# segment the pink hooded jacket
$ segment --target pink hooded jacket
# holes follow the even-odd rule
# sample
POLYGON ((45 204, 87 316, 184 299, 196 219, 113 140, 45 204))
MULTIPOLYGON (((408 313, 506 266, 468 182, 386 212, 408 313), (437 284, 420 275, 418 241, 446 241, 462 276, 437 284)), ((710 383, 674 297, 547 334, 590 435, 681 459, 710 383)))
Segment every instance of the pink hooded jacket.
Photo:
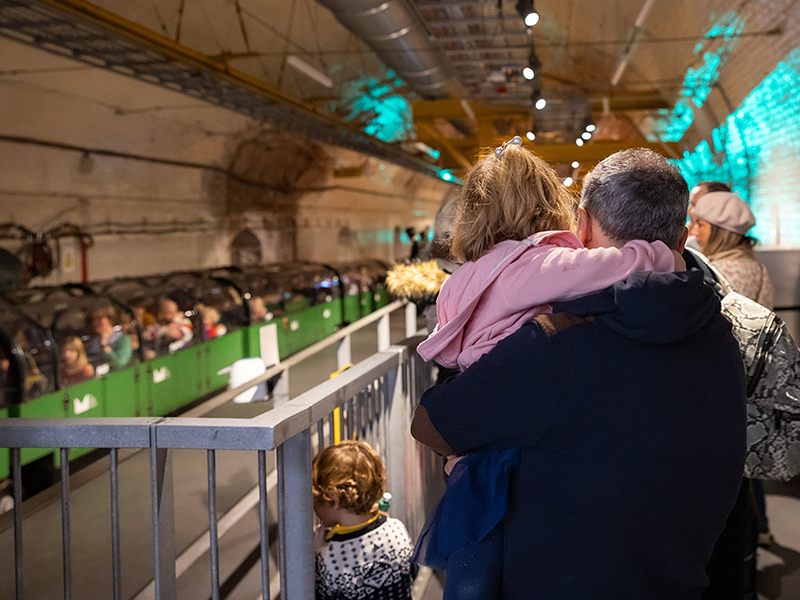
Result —
POLYGON ((505 241, 497 244, 478 260, 465 263, 442 285, 437 301, 438 325, 426 340, 418 346, 418 353, 426 361, 434 360, 445 367, 465 369, 528 320, 539 314, 552 312, 549 303, 572 299, 602 290, 638 271, 672 272, 675 266, 674 253, 662 242, 630 241, 621 248, 586 249, 572 232, 565 231, 548 231, 535 234, 521 241, 505 241))

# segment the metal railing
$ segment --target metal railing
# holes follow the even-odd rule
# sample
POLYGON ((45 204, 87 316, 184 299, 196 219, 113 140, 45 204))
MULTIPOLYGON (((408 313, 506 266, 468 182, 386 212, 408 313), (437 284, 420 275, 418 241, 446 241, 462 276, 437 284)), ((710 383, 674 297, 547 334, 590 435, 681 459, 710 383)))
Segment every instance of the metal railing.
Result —
MULTIPOLYGON (((260 530, 261 595, 265 599, 275 598, 277 590, 270 568, 271 544, 277 543, 279 586, 282 600, 311 600, 314 596, 314 561, 312 543, 314 517, 311 492, 311 463, 314 453, 337 439, 363 439, 373 446, 386 464, 389 490, 393 493, 392 514, 402 520, 414 538, 422 527, 425 516, 442 491, 441 460, 408 436, 411 415, 423 391, 432 384, 432 367, 419 359, 414 349, 421 338, 411 338, 398 345, 388 346, 388 314, 379 328, 379 345, 385 348, 336 377, 252 419, 182 418, 142 418, 8 419, 0 428, 0 447, 12 449, 12 468, 15 481, 21 481, 20 448, 61 447, 61 498, 63 598, 72 598, 72 561, 68 449, 74 447, 110 448, 110 494, 112 597, 121 600, 120 522, 118 457, 120 448, 149 448, 154 562, 154 585, 137 596, 169 600, 177 595, 175 500, 172 453, 178 449, 206 450, 207 458, 210 577, 211 599, 220 598, 219 533, 230 526, 216 515, 216 450, 243 450, 257 453, 258 489, 237 503, 257 508, 260 530), (277 539, 270 539, 268 513, 269 479, 276 481, 277 539), (267 472, 268 458, 274 458, 275 471, 267 472)), ((14 551, 16 598, 24 598, 22 500, 20 486, 15 486, 14 551)), ((325 345, 348 339, 349 332, 345 329, 325 345)), ((260 382, 256 380, 226 394, 231 397, 260 382)), ((412 323, 411 310, 407 314, 407 331, 412 323)), ((350 349, 342 350, 340 343, 340 362, 350 349)), ((260 380, 275 376, 268 370, 260 380)))

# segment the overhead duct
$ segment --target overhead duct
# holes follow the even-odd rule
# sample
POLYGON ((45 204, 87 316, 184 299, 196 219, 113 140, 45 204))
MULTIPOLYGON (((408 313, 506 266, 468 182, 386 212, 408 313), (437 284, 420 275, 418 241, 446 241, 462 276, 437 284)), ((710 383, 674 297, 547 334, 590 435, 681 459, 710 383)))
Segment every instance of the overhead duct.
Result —
POLYGON ((319 4, 329 9, 344 26, 372 48, 385 65, 392 69, 418 93, 425 99, 439 99, 449 97, 464 97, 464 91, 458 81, 451 73, 441 52, 431 41, 423 24, 411 7, 402 0, 318 0, 319 4))

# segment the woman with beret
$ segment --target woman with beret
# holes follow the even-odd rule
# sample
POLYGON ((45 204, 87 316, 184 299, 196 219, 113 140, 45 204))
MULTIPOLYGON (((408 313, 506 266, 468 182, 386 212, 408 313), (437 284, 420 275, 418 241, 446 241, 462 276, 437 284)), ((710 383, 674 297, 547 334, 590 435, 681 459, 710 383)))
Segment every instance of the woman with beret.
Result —
POLYGON ((722 192, 710 192, 700 197, 694 207, 694 219, 689 234, 696 236, 699 247, 713 265, 729 280, 735 291, 771 309, 773 308, 773 287, 766 268, 756 258, 753 250, 756 240, 746 234, 755 224, 756 220, 748 205, 736 193, 722 192))
MULTIPOLYGON (((757 240, 746 233, 755 225, 756 220, 748 205, 736 193, 716 191, 703 194, 694 205, 690 234, 696 236, 697 244, 713 265, 728 279, 734 290, 768 308, 773 309, 773 287, 766 267, 757 260, 753 248, 757 240)), ((752 480, 758 523, 758 544, 767 547, 772 541, 766 510, 763 483, 756 479, 752 480)))

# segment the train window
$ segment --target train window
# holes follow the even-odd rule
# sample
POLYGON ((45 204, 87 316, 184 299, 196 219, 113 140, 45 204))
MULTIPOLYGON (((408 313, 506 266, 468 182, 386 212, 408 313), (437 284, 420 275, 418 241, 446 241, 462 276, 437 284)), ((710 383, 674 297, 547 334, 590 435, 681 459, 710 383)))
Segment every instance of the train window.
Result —
POLYGON ((22 391, 27 399, 35 399, 55 391, 55 372, 54 349, 52 344, 45 331, 29 322, 21 322, 14 335, 14 340, 19 348, 23 353, 23 358, 25 371, 22 382, 22 391))
POLYGON ((134 351, 138 344, 138 337, 134 323, 127 311, 113 305, 109 302, 88 297, 84 302, 77 303, 59 312, 52 325, 53 334, 59 348, 61 386, 68 386, 126 368, 135 361, 134 351))
POLYGON ((163 355, 173 353, 196 344, 202 337, 197 335, 200 323, 200 317, 191 298, 184 293, 175 292, 158 298, 150 309, 154 311, 154 322, 145 328, 142 334, 142 348, 145 359, 150 359, 163 355))
MULTIPOLYGON (((0 345, 0 408, 3 408, 13 403, 17 403, 21 401, 21 392, 19 386, 20 376, 19 367, 13 356, 10 346, 0 345)), ((11 341, 6 339, 2 341, 7 344, 11 341)))
POLYGON ((246 309, 242 298, 234 286, 214 279, 205 279, 201 302, 198 306, 203 321, 204 339, 211 339, 222 336, 243 326, 248 322, 246 309))

